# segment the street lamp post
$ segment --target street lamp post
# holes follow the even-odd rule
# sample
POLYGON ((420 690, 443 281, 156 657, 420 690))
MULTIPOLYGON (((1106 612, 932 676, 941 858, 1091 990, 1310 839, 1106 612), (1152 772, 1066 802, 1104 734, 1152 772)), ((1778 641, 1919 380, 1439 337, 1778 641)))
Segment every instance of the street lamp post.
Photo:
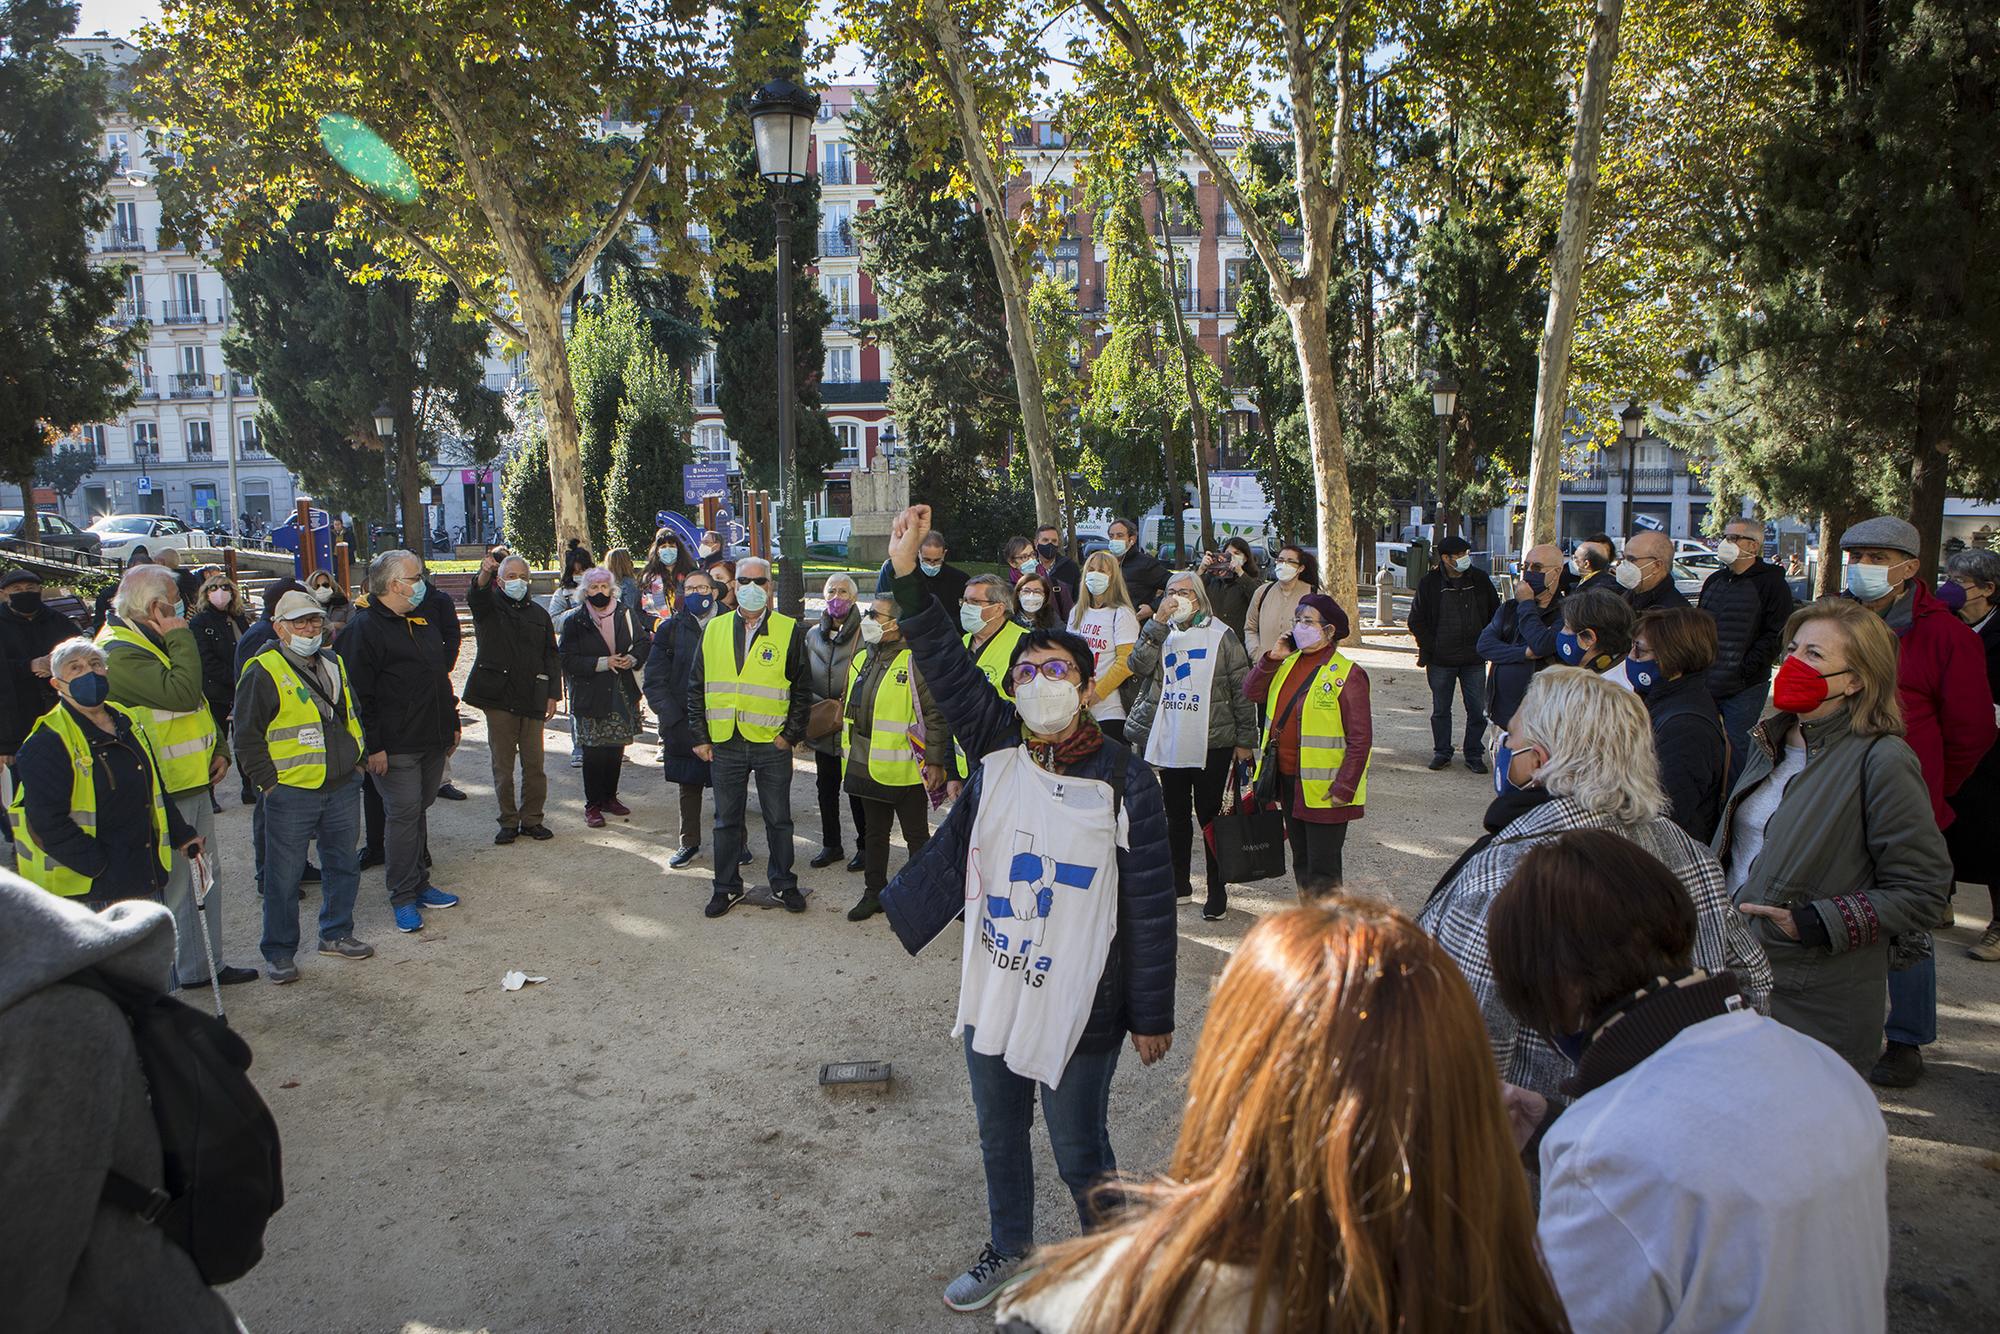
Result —
POLYGON ((1447 535, 1444 531, 1445 498, 1448 469, 1448 448, 1452 421, 1454 417, 1459 389, 1457 382, 1446 372, 1434 378, 1432 390, 1434 413, 1439 425, 1436 467, 1436 517, 1435 540, 1440 540, 1447 535))
MULTIPOLYGON (((372 414, 374 430, 383 448, 385 463, 385 482, 388 499, 387 514, 395 527, 400 524, 400 496, 397 484, 397 453, 395 441, 397 421, 395 407, 385 398, 377 405, 372 414)), ((369 547, 371 555, 376 550, 372 535, 369 547)))
POLYGON ((1638 444, 1645 434, 1644 412, 1633 398, 1620 416, 1621 434, 1624 443, 1625 461, 1623 484, 1623 512, 1621 538, 1628 541, 1632 531, 1633 513, 1634 462, 1638 444))
POLYGON ((752 94, 748 105, 760 176, 772 189, 775 235, 777 348, 776 369, 782 560, 778 577, 779 609, 794 617, 802 613, 804 526, 795 467, 795 426, 796 398, 794 386, 790 227, 792 222, 790 187, 809 178, 810 136, 820 99, 786 78, 769 80, 752 94))

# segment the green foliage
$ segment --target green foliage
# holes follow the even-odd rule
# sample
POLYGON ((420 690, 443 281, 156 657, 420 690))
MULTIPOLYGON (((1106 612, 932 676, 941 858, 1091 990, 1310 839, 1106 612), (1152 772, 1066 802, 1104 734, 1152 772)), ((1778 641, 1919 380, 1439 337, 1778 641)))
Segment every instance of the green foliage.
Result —
POLYGON ((556 529, 547 460, 546 430, 538 421, 527 427, 503 467, 501 482, 502 508, 509 545, 542 568, 552 564, 557 556, 556 529))
MULTIPOLYGON (((99 138, 105 102, 104 77, 61 50, 56 43, 75 27, 77 8, 54 0, 14 0, 0 7, 0 368, 0 477, 27 486, 49 452, 51 437, 115 415, 134 398, 131 364, 145 337, 142 326, 116 332, 107 324, 125 283, 121 269, 91 263, 89 233, 110 221, 112 206, 102 193, 113 169, 99 138)), ((20 536, 35 537, 32 505, 20 536)))
POLYGON ((35 484, 55 491, 59 498, 66 501, 97 468, 97 460, 93 451, 88 447, 65 445, 46 455, 37 466, 34 477, 35 484))
POLYGON ((620 416, 630 394, 629 375, 653 350, 648 328, 630 286, 616 281, 608 290, 585 300, 567 341, 574 382, 580 458, 585 480, 585 500, 591 533, 605 535, 606 483, 611 474, 613 449, 620 416))
POLYGON ((620 407, 605 496, 605 543, 622 545, 642 558, 655 533, 654 516, 680 494, 681 466, 690 461, 688 435, 693 416, 686 383, 665 354, 648 348, 626 369, 626 395, 620 407))

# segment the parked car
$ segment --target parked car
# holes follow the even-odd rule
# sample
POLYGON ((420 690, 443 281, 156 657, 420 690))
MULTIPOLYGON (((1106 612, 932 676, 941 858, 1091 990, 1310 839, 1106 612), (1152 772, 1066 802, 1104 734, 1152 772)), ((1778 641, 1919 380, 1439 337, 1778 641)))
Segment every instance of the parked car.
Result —
POLYGON ((103 515, 90 528, 100 538, 102 555, 106 559, 125 566, 137 555, 151 556, 170 547, 184 550, 207 545, 208 539, 171 515, 103 515))
MULTIPOLYGON (((79 528, 59 514, 38 511, 37 522, 39 531, 36 541, 39 545, 76 551, 82 563, 94 563, 100 556, 101 541, 97 534, 79 528)), ((21 511, 0 511, 0 549, 25 550, 17 535, 24 517, 21 511)))

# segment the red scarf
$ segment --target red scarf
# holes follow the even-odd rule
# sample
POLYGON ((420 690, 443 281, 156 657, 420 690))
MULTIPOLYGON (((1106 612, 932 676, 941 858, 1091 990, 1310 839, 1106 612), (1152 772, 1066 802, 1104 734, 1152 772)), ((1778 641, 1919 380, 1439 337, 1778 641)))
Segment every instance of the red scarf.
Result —
POLYGON ((1024 734, 1024 744, 1032 761, 1047 771, 1059 775, 1068 772, 1085 759, 1099 751, 1105 737, 1094 719, 1083 712, 1080 716, 1078 729, 1059 742, 1042 742, 1024 734))

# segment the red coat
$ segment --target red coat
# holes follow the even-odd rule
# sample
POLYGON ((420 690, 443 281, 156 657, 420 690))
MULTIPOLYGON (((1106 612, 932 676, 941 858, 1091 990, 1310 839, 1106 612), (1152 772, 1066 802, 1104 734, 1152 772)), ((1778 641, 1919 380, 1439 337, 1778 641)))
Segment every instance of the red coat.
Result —
POLYGON ((1899 634, 1898 693, 1905 717, 1907 741, 1919 759, 1939 829, 1949 828, 1956 815, 1946 800, 1961 787, 1996 740, 1994 698, 1987 677, 1986 655, 1980 637, 1919 582, 1913 582, 1914 598, 1911 624, 1899 634))

